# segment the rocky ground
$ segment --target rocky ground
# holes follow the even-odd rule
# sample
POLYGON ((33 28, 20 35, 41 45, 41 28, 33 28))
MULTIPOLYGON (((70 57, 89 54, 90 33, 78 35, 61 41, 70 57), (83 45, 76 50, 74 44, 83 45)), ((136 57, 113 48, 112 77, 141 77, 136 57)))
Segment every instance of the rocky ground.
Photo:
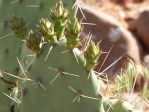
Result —
MULTIPOLYGON (((84 29, 82 35, 82 37, 86 37, 89 33, 91 37, 95 42, 99 43, 103 53, 102 54, 99 61, 99 65, 97 66, 96 71, 104 72, 104 73, 109 75, 109 77, 114 76, 119 72, 126 62, 127 62, 128 58, 132 59, 135 62, 136 66, 141 65, 146 65, 149 69, 149 0, 78 0, 81 8, 82 9, 78 11, 78 18, 82 20, 83 17, 84 29), (113 65, 111 66, 109 68, 109 65, 113 65)), ((146 110, 143 111, 149 112, 148 106, 149 108, 149 103, 146 103, 146 110)), ((135 98, 136 100, 136 95, 133 95, 135 98)), ((137 98, 139 98, 138 95, 137 93, 137 98)), ((143 80, 137 79, 141 81, 143 80)))

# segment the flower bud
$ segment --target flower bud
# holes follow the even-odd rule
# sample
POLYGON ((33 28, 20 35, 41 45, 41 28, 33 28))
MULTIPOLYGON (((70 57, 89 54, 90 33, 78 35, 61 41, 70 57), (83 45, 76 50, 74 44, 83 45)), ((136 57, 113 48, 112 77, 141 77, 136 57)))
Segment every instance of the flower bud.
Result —
POLYGON ((41 50, 40 47, 41 38, 38 32, 34 32, 31 30, 28 35, 27 43, 26 44, 28 48, 37 54, 40 53, 41 50))
POLYGON ((26 24, 23 19, 24 18, 13 17, 10 22, 9 26, 15 33, 18 38, 24 39, 26 37, 27 29, 26 24))
POLYGON ((95 65, 96 66, 101 50, 100 52, 99 46, 95 45, 95 44, 92 40, 90 44, 88 47, 85 52, 85 55, 87 62, 86 68, 89 70, 94 69, 95 65))

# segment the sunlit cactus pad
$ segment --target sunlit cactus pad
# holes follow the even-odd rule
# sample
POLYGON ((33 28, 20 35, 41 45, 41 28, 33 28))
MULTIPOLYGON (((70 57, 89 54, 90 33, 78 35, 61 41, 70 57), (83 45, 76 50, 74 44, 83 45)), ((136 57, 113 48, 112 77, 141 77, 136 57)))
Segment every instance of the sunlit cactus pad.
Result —
MULTIPOLYGON (((13 41, 10 39, 14 39, 11 49, 11 51, 17 51, 13 55, 10 62, 15 60, 11 65, 7 63, 6 65, 2 59, 1 64, 6 66, 6 68, 0 65, 2 72, 0 83, 0 99, 4 102, 0 106, 0 111, 6 112, 10 111, 11 112, 105 112, 109 109, 109 112, 119 112, 123 109, 123 112, 134 112, 127 107, 128 106, 123 106, 123 102, 117 101, 117 103, 112 101, 112 108, 109 104, 109 101, 104 102, 103 98, 99 91, 100 85, 97 75, 93 70, 97 64, 99 58, 101 53, 99 46, 89 39, 85 39, 85 43, 84 47, 81 43, 80 37, 82 30, 82 26, 80 21, 78 21, 74 12, 75 8, 70 10, 64 7, 62 1, 58 1, 55 7, 51 8, 51 13, 47 16, 41 15, 37 13, 44 8, 40 1, 37 8, 29 5, 28 9, 29 8, 33 8, 32 17, 34 17, 34 15, 39 16, 32 24, 28 12, 25 17, 21 14, 30 9, 25 10, 25 7, 22 6, 22 12, 21 12, 11 18, 9 22, 9 26, 13 32, 14 37, 8 38, 4 41, 13 41), (28 59, 28 55, 32 55, 32 59, 28 59), (14 70, 16 64, 18 69, 14 72, 14 70), (9 71, 8 67, 12 67, 9 71), (40 10, 34 10, 38 8, 40 10), (29 25, 28 21, 31 22, 29 25)), ((20 0, 16 3, 18 5, 32 3, 32 1, 25 0, 20 0)), ((6 47, 7 46, 3 44, 1 48, 7 53, 6 47)), ((3 1, 1 2, 5 4, 2 8, 7 8, 5 6, 8 1, 7 2, 3 1)), ((45 0, 44 3, 50 3, 45 0)), ((11 5, 16 4, 14 1, 11 5)), ((1 59, 5 57, 3 55, 1 59)), ((16 9, 19 7, 21 6, 17 6, 16 9)), ((15 11, 19 12, 19 10, 15 11)), ((10 56, 9 54, 6 55, 10 56)))

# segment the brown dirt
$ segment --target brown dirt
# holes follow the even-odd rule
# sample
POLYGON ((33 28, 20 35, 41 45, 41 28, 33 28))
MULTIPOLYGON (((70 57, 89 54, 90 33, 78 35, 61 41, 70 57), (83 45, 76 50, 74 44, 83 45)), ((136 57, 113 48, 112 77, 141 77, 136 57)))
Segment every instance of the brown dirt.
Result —
POLYGON ((114 17, 121 22, 124 27, 127 27, 128 26, 128 22, 137 17, 138 17, 138 14, 144 10, 148 8, 149 8, 149 0, 80 0, 80 3, 84 3, 91 6, 91 7, 101 11, 105 12, 110 15, 114 17))

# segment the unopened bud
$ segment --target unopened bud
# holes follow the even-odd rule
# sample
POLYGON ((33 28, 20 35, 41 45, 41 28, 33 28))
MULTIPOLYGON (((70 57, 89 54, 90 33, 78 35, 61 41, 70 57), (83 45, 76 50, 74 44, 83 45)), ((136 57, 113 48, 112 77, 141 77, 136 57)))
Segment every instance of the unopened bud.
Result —
POLYGON ((87 65, 86 66, 88 70, 94 69, 94 68, 96 65, 100 54, 100 50, 98 45, 95 45, 95 44, 92 40, 90 44, 88 47, 85 52, 85 56, 87 61, 87 65))
POLYGON ((26 37, 27 29, 26 24, 23 19, 24 18, 13 17, 11 20, 9 25, 12 30, 14 31, 18 38, 24 39, 26 37))
POLYGON ((41 38, 38 32, 34 32, 31 30, 28 35, 27 43, 26 44, 28 48, 37 54, 40 53, 40 49, 41 51, 40 46, 41 38))

